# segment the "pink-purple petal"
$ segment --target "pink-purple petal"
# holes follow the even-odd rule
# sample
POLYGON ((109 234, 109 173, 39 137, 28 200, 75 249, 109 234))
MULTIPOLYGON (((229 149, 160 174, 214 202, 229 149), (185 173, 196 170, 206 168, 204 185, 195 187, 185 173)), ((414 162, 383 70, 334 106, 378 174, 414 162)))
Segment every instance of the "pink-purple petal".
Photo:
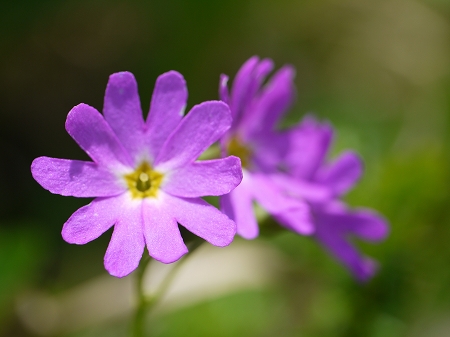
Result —
POLYGON ((135 155, 142 151, 142 147, 144 127, 144 123, 139 95, 136 81, 134 75, 128 72, 120 72, 111 75, 108 82, 105 95, 103 112, 105 119, 117 136, 120 141, 130 154, 135 155))
POLYGON ((341 195, 351 189, 360 178, 363 172, 363 163, 358 154, 348 151, 343 153, 328 166, 326 166, 319 170, 315 180, 318 182, 331 187, 337 195, 341 195))
POLYGON ((289 146, 288 146, 290 138, 287 132, 276 132, 267 130, 262 137, 253 137, 250 142, 253 151, 252 156, 252 163, 257 171, 270 172, 275 172, 279 171, 289 150, 289 146))
POLYGON ((182 239, 176 220, 165 207, 154 202, 144 201, 143 206, 144 234, 147 248, 151 257, 163 263, 171 263, 176 261, 189 251, 188 250, 182 239))
POLYGON ((309 206, 305 203, 299 203, 299 206, 296 208, 286 210, 278 214, 273 215, 276 220, 281 224, 299 234, 304 235, 309 235, 313 234, 315 230, 315 226, 313 220, 311 216, 311 212, 309 206))
POLYGON ((231 124, 231 117, 228 105, 220 101, 210 101, 194 106, 192 109, 183 119, 169 137, 163 146, 155 162, 155 167, 164 171, 179 168, 192 163, 197 159, 199 155, 222 136, 229 128, 231 124))
POLYGON ((220 205, 221 209, 228 217, 236 222, 237 234, 238 234, 245 239, 251 240, 257 237, 259 233, 259 229, 254 210, 253 209, 253 197, 246 183, 246 178, 245 175, 241 184, 228 194, 224 195, 220 198, 220 205))
POLYGON ((172 171, 162 187, 164 191, 176 196, 192 198, 193 197, 200 197, 209 195, 214 196, 222 195, 228 193, 236 187, 242 181, 242 171, 240 159, 233 156, 220 159, 195 162, 189 165, 176 170, 172 171))
POLYGON ((273 70, 274 64, 271 59, 266 58, 261 60, 254 70, 251 76, 252 81, 251 82, 248 89, 247 96, 250 101, 256 95, 260 89, 262 84, 269 73, 273 70))
POLYGON ((293 68, 289 66, 285 66, 278 71, 271 79, 253 103, 250 109, 248 109, 239 126, 240 133, 246 141, 255 137, 263 137, 269 131, 274 130, 281 116, 287 111, 288 107, 292 104, 295 94, 293 79, 295 72, 293 68))
POLYGON ((237 228, 237 234, 244 238, 249 240, 257 237, 259 233, 259 229, 253 207, 253 197, 247 183, 248 178, 244 175, 243 182, 228 194, 223 196, 220 198, 221 210, 231 219, 235 221, 237 228))
POLYGON ((297 198, 289 196, 269 175, 258 173, 252 173, 249 183, 253 196, 258 203, 271 214, 279 214, 286 210, 296 208, 303 202, 297 198))
POLYGON ((143 231, 142 208, 140 203, 136 203, 127 208, 125 212, 122 213, 115 224, 113 233, 104 258, 104 265, 106 270, 112 275, 118 277, 125 277, 137 268, 144 251, 145 244, 143 231))
POLYGON ((377 269, 377 265, 375 261, 360 254, 355 247, 354 247, 337 233, 332 232, 328 233, 323 232, 326 229, 321 229, 318 224, 316 232, 316 238, 332 255, 342 263, 351 271, 355 278, 361 282, 366 282, 374 275, 377 269))
POLYGON ((127 189, 119 183, 117 177, 109 171, 102 168, 93 162, 89 162, 45 157, 39 157, 34 160, 31 166, 33 178, 44 188, 55 194, 59 194, 64 196, 85 197, 103 197, 114 196, 122 193, 127 189))
POLYGON ((85 244, 97 238, 115 224, 120 214, 127 212, 122 208, 126 201, 125 198, 125 194, 119 196, 106 198, 96 198, 89 204, 78 209, 67 221, 64 225, 62 231, 62 237, 66 242, 74 244, 85 244))
POLYGON ((295 177, 309 180, 313 179, 318 169, 323 165, 331 143, 333 135, 333 131, 330 125, 326 123, 319 123, 313 116, 306 116, 302 121, 300 125, 290 130, 290 150, 285 160, 289 171, 295 177))
POLYGON ((94 108, 85 104, 80 104, 71 109, 67 117, 66 124, 66 130, 79 145, 97 164, 110 168, 115 168, 119 169, 125 166, 131 166, 132 162, 131 158, 124 148, 111 128, 100 113, 94 108))
POLYGON ((166 195, 165 201, 167 204, 167 209, 170 209, 171 215, 184 227, 194 234, 204 239, 213 245, 221 247, 229 245, 232 241, 236 232, 236 224, 223 213, 216 208, 199 198, 180 198, 166 195))
POLYGON ((146 137, 149 154, 154 160, 157 156, 160 149, 170 134, 180 122, 184 114, 187 101, 188 94, 185 80, 181 74, 175 71, 169 71, 159 76, 156 82, 152 97, 150 108, 146 123, 147 127, 146 137))
POLYGON ((386 220, 376 212, 366 209, 359 209, 351 211, 347 210, 331 211, 333 212, 328 211, 322 215, 323 221, 327 221, 344 233, 354 235, 364 240, 376 242, 385 239, 389 233, 389 227, 386 220))
POLYGON ((353 213, 349 212, 340 204, 336 204, 326 208, 317 208, 315 211, 316 227, 316 231, 315 235, 318 241, 322 243, 334 256, 350 269, 356 278, 361 281, 366 281, 372 277, 376 271, 377 265, 375 261, 362 255, 349 241, 350 236, 355 235, 369 241, 377 241, 383 239, 387 234, 387 227, 385 222, 379 217, 369 211, 361 210, 353 213))
POLYGON ((259 57, 253 56, 243 64, 237 73, 233 81, 231 92, 231 96, 230 107, 233 119, 236 123, 240 118, 247 98, 249 87, 252 81, 252 74, 259 61, 259 57))
POLYGON ((300 198, 313 202, 323 202, 329 200, 333 195, 328 187, 326 186, 305 180, 293 178, 293 177, 286 174, 279 173, 277 174, 271 174, 270 176, 272 181, 280 188, 284 190, 286 194, 293 197, 300 198))
POLYGON ((274 65, 272 59, 263 59, 258 63, 249 76, 249 81, 246 90, 245 94, 242 99, 241 106, 241 111, 234 121, 235 126, 238 130, 237 132, 245 136, 247 129, 249 119, 251 121, 254 117, 251 112, 255 110, 252 108, 255 102, 260 94, 261 86, 267 75, 269 73, 272 71, 274 65))

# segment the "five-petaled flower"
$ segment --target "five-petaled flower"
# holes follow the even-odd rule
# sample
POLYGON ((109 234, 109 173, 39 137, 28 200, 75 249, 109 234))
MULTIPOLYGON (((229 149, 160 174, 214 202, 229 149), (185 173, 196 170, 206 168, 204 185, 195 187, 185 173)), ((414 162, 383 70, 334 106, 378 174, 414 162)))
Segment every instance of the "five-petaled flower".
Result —
POLYGON ((122 72, 111 75, 107 86, 104 103, 103 116, 95 109, 85 104, 76 105, 67 115, 66 130, 94 162, 40 157, 34 160, 31 168, 33 176, 43 187, 56 194, 79 197, 96 197, 91 203, 77 210, 63 226, 62 236, 69 243, 84 244, 95 239, 114 225, 114 230, 104 258, 105 267, 112 276, 123 277, 132 272, 138 265, 146 245, 150 256, 164 263, 175 262, 188 251, 179 231, 178 223, 215 246, 225 246, 231 243, 236 231, 236 224, 217 209, 200 198, 209 195, 216 196, 228 193, 238 185, 243 177, 239 158, 232 156, 217 160, 196 161, 199 155, 227 131, 232 121, 228 105, 219 101, 210 101, 194 106, 187 115, 183 117, 187 99, 187 89, 183 77, 173 70, 162 75, 157 79, 148 116, 144 122, 135 79, 130 72, 122 72))
POLYGON ((306 116, 300 124, 291 130, 290 143, 291 149, 285 159, 286 167, 290 175, 300 182, 306 182, 316 185, 329 191, 329 199, 312 199, 307 195, 299 193, 293 186, 292 181, 285 181, 284 187, 289 194, 308 201, 314 221, 315 230, 314 237, 341 262, 348 268, 359 281, 366 281, 373 276, 377 268, 376 262, 370 258, 361 255, 351 243, 351 237, 357 237, 366 241, 375 242, 382 240, 388 235, 388 226, 386 220, 375 212, 367 209, 350 210, 339 198, 352 188, 362 175, 363 169, 362 161, 358 155, 351 151, 346 151, 333 161, 328 163, 327 158, 333 135, 333 128, 327 123, 320 123, 311 116, 306 116))

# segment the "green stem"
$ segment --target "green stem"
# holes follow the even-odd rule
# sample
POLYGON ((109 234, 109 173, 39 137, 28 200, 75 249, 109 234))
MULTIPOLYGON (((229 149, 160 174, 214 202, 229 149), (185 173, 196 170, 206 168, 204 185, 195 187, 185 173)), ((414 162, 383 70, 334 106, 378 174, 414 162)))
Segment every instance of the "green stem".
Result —
POLYGON ((189 247, 189 253, 177 263, 173 267, 169 272, 162 283, 160 287, 150 299, 153 306, 160 301, 167 291, 172 283, 178 271, 192 253, 205 241, 201 240, 195 241, 189 247))
POLYGON ((132 325, 132 337, 144 337, 145 317, 147 312, 157 304, 168 290, 175 277, 177 272, 191 254, 205 241, 201 240, 192 242, 189 248, 189 252, 186 256, 173 266, 161 284, 158 290, 153 295, 149 296, 144 294, 143 279, 147 267, 151 259, 146 255, 141 262, 137 270, 136 281, 137 309, 136 307, 132 325))
POLYGON ((144 322, 145 314, 148 304, 148 302, 144 293, 143 284, 143 276, 145 275, 145 271, 151 259, 148 255, 144 254, 144 256, 137 270, 136 281, 136 285, 137 307, 134 316, 132 326, 132 337, 144 337, 144 322))

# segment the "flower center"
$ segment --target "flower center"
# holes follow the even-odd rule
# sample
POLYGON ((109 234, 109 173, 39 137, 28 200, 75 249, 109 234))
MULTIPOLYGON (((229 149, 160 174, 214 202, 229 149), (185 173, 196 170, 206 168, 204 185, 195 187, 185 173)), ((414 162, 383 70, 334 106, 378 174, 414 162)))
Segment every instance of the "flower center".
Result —
POLYGON ((156 197, 158 190, 163 178, 163 174, 156 171, 152 170, 152 167, 145 161, 139 165, 135 171, 131 173, 124 176, 125 181, 126 181, 133 198, 137 198, 156 197))
POLYGON ((252 153, 252 152, 249 148, 243 145, 237 137, 233 137, 227 145, 227 152, 229 155, 233 155, 238 157, 241 159, 241 163, 242 167, 247 168, 250 163, 250 157, 252 153))

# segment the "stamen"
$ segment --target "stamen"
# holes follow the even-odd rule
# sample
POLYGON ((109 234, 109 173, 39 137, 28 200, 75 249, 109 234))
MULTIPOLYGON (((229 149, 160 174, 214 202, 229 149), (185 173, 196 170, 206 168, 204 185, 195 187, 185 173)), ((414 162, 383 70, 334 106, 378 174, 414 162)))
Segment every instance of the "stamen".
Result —
POLYGON ((139 177, 136 183, 136 187, 139 191, 144 192, 151 188, 151 182, 147 173, 141 172, 143 173, 140 173, 139 177))
POLYGON ((135 171, 131 173, 124 176, 125 181, 126 181, 133 198, 137 198, 156 197, 158 190, 163 178, 162 174, 156 171, 152 170, 152 168, 147 162, 143 162, 142 164, 137 167, 135 171))
POLYGON ((250 164, 251 157, 252 153, 251 149, 250 149, 242 144, 240 140, 236 137, 233 137, 229 142, 227 146, 227 151, 229 155, 233 155, 239 157, 241 160, 242 167, 248 168, 250 164))
POLYGON ((149 179, 148 175, 145 173, 141 173, 139 177, 139 179, 143 182, 147 182, 149 179))

